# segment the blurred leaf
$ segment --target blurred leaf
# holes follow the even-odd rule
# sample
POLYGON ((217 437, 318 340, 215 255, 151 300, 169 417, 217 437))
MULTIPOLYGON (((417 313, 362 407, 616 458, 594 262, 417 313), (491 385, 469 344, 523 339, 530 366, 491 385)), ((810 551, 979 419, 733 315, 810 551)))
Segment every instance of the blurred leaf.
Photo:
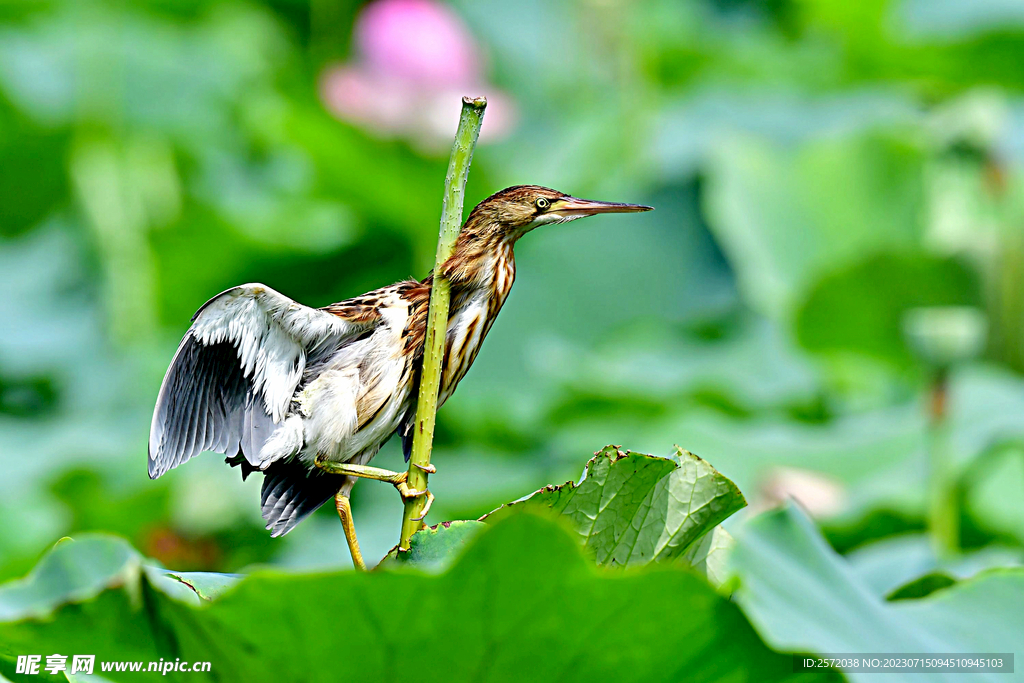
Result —
POLYGON ((980 458, 978 464, 966 473, 964 505, 966 510, 986 532, 1016 538, 1018 543, 1024 544, 1024 502, 1020 493, 1024 488, 1024 443, 1018 441, 1005 444, 994 444, 992 449, 980 458))
POLYGON ((879 540, 910 533, 926 531, 926 522, 922 505, 916 510, 889 509, 881 501, 872 500, 862 509, 855 509, 837 517, 820 521, 822 533, 837 552, 844 555, 857 548, 879 540))
POLYGON ((160 658, 155 653, 169 647, 168 633, 158 626, 147 622, 147 605, 162 600, 168 603, 191 599, 198 602, 195 593, 157 573, 147 572, 137 552, 120 538, 84 535, 72 543, 62 543, 47 554, 26 578, 0 586, 0 665, 12 674, 15 656, 21 654, 66 652, 106 654, 106 659, 147 660, 160 658), (153 590, 153 580, 170 589, 167 596, 153 590), (108 643, 100 650, 92 649, 101 642, 108 643), (62 618, 55 624, 53 620, 58 613, 62 618))
POLYGON ((949 391, 949 414, 952 454, 962 472, 966 472, 979 456, 993 449, 997 451, 1008 445, 1024 443, 1024 378, 997 366, 979 363, 962 367, 951 376, 949 391))
POLYGON ((964 89, 979 85, 990 87, 997 84, 1018 91, 1024 84, 1021 71, 1012 69, 1009 61, 1024 50, 1024 32, 1014 25, 1013 15, 1019 16, 1019 10, 998 7, 1000 0, 988 0, 961 4, 955 11, 945 7, 954 3, 939 1, 926 14, 918 10, 927 3, 909 0, 893 3, 888 0, 872 0, 854 4, 823 0, 804 0, 800 5, 804 30, 811 35, 827 34, 843 45, 844 78, 875 83, 879 80, 912 84, 927 94, 955 95, 964 89), (1007 24, 994 28, 991 17, 1001 15, 1007 24))
MULTIPOLYGON (((588 681, 600 678, 637 681, 696 680, 765 681, 794 679, 791 657, 771 652, 760 642, 737 608, 692 573, 667 567, 611 577, 598 572, 584 559, 573 538, 558 526, 531 514, 518 514, 485 529, 446 573, 436 576, 401 572, 341 573, 302 575, 263 572, 249 577, 202 609, 165 597, 139 571, 127 578, 113 562, 110 569, 118 575, 97 582, 110 588, 89 602, 9 612, 0 625, 0 636, 11 652, 63 651, 96 653, 97 661, 176 659, 213 662, 211 674, 189 673, 189 680, 279 681, 283 671, 296 680, 312 680, 338 665, 339 648, 356 648, 343 658, 346 676, 360 680, 387 680, 402 668, 396 645, 408 638, 406 620, 396 615, 396 606, 418 605, 417 614, 431 618, 430 629, 458 647, 425 647, 418 655, 417 678, 423 681, 481 680, 588 681), (612 643, 605 637, 610 626, 629 637, 612 643), (343 627, 343 640, 329 637, 343 627)), ((78 555, 108 554, 123 545, 114 540, 95 538, 59 547, 69 565, 75 565, 78 555)), ((834 671, 799 676, 799 680, 839 680, 834 671)), ((129 680, 132 675, 105 673, 112 680, 129 680)))
POLYGON ((206 572, 167 572, 166 575, 193 590, 200 599, 206 601, 213 600, 232 587, 243 577, 238 574, 226 574, 206 572))
POLYGON ((35 418, 52 415, 55 411, 59 399, 58 391, 50 377, 42 376, 9 378, 0 374, 0 412, 23 418, 30 417, 35 418))
MULTIPOLYGON (((926 451, 924 409, 917 401, 855 416, 844 416, 820 427, 777 424, 743 436, 748 428, 740 423, 732 431, 716 428, 720 452, 707 447, 706 436, 687 425, 675 425, 675 429, 687 429, 688 441, 706 452, 745 489, 753 490, 749 472, 759 457, 770 457, 777 464, 790 464, 836 475, 849 488, 849 504, 843 513, 823 521, 830 542, 843 553, 877 539, 924 529, 926 512, 926 470, 920 466, 926 451), (771 434, 773 449, 764 448, 771 434), (781 434, 789 435, 784 442, 778 439, 781 434)), ((965 494, 964 539, 972 548, 998 540, 1004 544, 1024 543, 1024 513, 1018 493, 1024 481, 1017 455, 1024 433, 1024 381, 1014 374, 984 363, 963 366, 949 376, 948 409, 949 448, 965 494)), ((702 431, 710 425, 706 419, 696 428, 702 431)))
MULTIPOLYGON (((847 563, 830 549, 806 516, 793 505, 760 516, 746 525, 732 555, 733 567, 740 584, 734 596, 763 637, 776 648, 812 652, 1012 652, 1024 627, 1024 569, 992 571, 925 599, 887 602, 864 585, 847 563)), ((977 680, 1001 680, 999 675, 977 673, 977 680)), ((851 680, 873 680, 869 674, 849 674, 851 680)), ((920 680, 947 680, 943 677, 925 677, 920 680)))
POLYGON ((609 417, 631 408, 636 401, 638 412, 652 416, 688 399, 720 409, 726 413, 745 417, 751 414, 812 401, 821 384, 819 373, 786 334, 768 320, 752 316, 737 316, 711 339, 650 326, 629 325, 628 329, 604 335, 600 346, 589 353, 570 348, 552 350, 558 354, 545 370, 569 389, 564 404, 555 406, 549 418, 558 426, 572 416, 573 402, 588 401, 590 405, 580 406, 577 412, 594 414, 595 407, 607 409, 609 417))
POLYGON ((68 140, 66 133, 39 127, 9 108, 0 93, 0 211, 2 215, 0 222, 0 237, 12 237, 33 228, 66 201, 68 186, 63 156, 68 140))
POLYGON ((985 570, 998 567, 1024 566, 1024 552, 1018 549, 993 545, 980 550, 949 558, 941 558, 936 555, 932 539, 923 532, 890 537, 859 547, 844 557, 861 582, 877 596, 886 596, 924 575, 935 573, 942 573, 958 579, 967 579, 985 570))
POLYGON ((904 327, 905 314, 913 308, 937 306, 971 306, 980 304, 979 285, 974 274, 960 262, 917 253, 871 255, 827 274, 811 286, 806 297, 796 310, 795 325, 797 339, 806 348, 815 352, 842 352, 859 353, 901 366, 913 363, 914 357, 908 345, 904 327))
POLYGON ((794 150, 741 138, 722 144, 711 160, 705 202, 709 223, 736 272, 738 283, 746 298, 774 316, 787 316, 809 287, 827 273, 878 251, 914 248, 921 236, 924 201, 922 150, 895 135, 865 134, 815 140, 794 150))
POLYGON ((77 541, 60 543, 46 555, 26 578, 0 586, 0 621, 9 622, 33 618, 44 618, 64 604, 90 601, 110 587, 138 585, 142 570, 142 563, 136 551, 123 540, 112 537, 84 537, 77 541))
POLYGON ((134 538, 140 530, 156 525, 167 514, 169 490, 159 486, 126 491, 108 481, 103 471, 83 468, 70 468, 55 477, 49 488, 56 498, 73 511, 69 526, 74 532, 102 530, 134 538))
MULTIPOLYGON (((568 519, 583 545, 593 553, 598 565, 625 566, 680 558, 692 544, 747 503, 738 488, 701 458, 679 448, 672 459, 619 450, 614 446, 606 446, 589 461, 579 484, 549 485, 523 500, 505 505, 481 519, 492 524, 518 509, 548 509, 568 519)), ((700 563, 705 556, 695 550, 694 559, 700 563)))
POLYGON ((943 572, 936 571, 921 576, 893 590, 886 596, 886 600, 893 602, 903 600, 924 598, 937 591, 956 584, 957 580, 943 572))
MULTIPOLYGON (((666 107, 651 149, 663 174, 687 176, 704 171, 708 159, 733 140, 750 136, 782 145, 806 144, 827 136, 851 136, 886 127, 918 122, 921 117, 919 108, 908 94, 871 86, 809 94, 803 89, 754 83, 741 87, 732 84, 709 87, 703 85, 687 90, 684 96, 666 107)), ((813 77, 811 64, 816 60, 815 47, 804 51, 792 51, 780 58, 794 65, 804 62, 808 73, 800 75, 802 81, 813 77)), ((678 35, 671 35, 671 41, 678 42, 678 35)))
POLYGON ((988 32, 1001 32, 1009 30, 1021 31, 1024 27, 1024 6, 1011 0, 975 0, 966 4, 955 0, 903 0, 897 4, 900 17, 910 34, 919 39, 927 38, 945 41, 960 40, 964 38, 988 32))

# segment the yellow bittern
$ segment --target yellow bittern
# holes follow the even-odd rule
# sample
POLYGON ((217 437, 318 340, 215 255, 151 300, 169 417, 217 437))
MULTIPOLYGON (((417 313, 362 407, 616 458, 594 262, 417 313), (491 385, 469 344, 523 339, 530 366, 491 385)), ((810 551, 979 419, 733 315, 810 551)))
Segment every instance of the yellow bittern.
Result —
MULTIPOLYGON (((225 462, 240 467, 243 479, 255 470, 263 473, 262 514, 273 537, 284 534, 333 496, 356 567, 362 566, 348 499, 357 476, 393 483, 404 498, 431 494, 408 488, 405 474, 366 466, 392 434, 400 433, 405 457, 409 459, 432 276, 422 281, 405 281, 318 309, 304 306, 260 283, 234 287, 212 298, 197 311, 164 377, 155 406, 149 442, 149 476, 155 479, 204 450, 229 455, 225 462)), ((513 247, 520 237, 537 227, 599 214, 648 211, 648 206, 583 200, 540 186, 514 186, 498 192, 477 205, 464 224, 453 253, 440 269, 452 287, 438 406, 449 397, 468 370, 509 293, 515 277, 513 247)))

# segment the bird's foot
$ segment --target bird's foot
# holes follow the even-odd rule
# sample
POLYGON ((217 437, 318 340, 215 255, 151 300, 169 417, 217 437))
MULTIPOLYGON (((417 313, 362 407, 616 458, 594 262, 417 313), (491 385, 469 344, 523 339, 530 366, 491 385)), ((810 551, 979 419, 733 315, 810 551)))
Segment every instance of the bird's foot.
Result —
MULTIPOLYGON (((422 522, 428 513, 434 499, 434 495, 430 491, 425 488, 421 490, 415 489, 411 489, 406 482, 408 473, 404 473, 406 476, 402 477, 401 481, 394 483, 404 501, 422 496, 426 496, 426 501, 420 515, 412 518, 412 521, 417 521, 422 522)), ((431 474, 435 474, 437 470, 433 464, 422 465, 418 463, 413 463, 414 466, 426 473, 431 474)))
POLYGON ((425 489, 419 490, 410 488, 404 480, 395 484, 404 501, 414 498, 426 496, 426 500, 421 514, 417 517, 412 518, 413 521, 422 521, 428 513, 434 499, 434 495, 429 490, 425 489))
MULTIPOLYGON (((340 474, 355 477, 367 478, 390 483, 394 485, 402 497, 403 501, 416 497, 426 496, 426 502, 420 516, 413 521, 422 521, 428 512, 434 499, 433 494, 426 489, 413 489, 408 484, 408 471, 395 472, 369 466, 346 463, 338 463, 332 462, 318 456, 315 463, 318 468, 333 474, 340 474)), ((433 464, 423 465, 414 463, 414 466, 426 473, 433 474, 437 471, 433 464)))

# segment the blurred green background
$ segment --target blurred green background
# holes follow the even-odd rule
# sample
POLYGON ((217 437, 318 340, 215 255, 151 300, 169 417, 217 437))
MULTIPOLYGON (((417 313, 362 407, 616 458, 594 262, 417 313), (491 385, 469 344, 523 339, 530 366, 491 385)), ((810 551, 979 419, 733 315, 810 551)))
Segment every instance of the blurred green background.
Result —
MULTIPOLYGON (((703 456, 742 487, 756 512, 792 495, 813 513, 834 545, 875 581, 894 585, 944 562, 965 574, 995 563, 1020 563, 1024 541, 1024 104, 1024 6, 1002 0, 700 0, 460 1, 212 0, 11 0, 0 5, 0 555, 0 580, 23 574, 58 537, 101 528, 123 534, 144 552, 177 569, 234 571, 257 562, 320 568, 350 563, 339 524, 330 505, 282 539, 270 539, 259 516, 259 476, 244 482, 215 455, 206 455, 152 483, 145 474, 149 418, 161 378, 192 313, 209 297, 235 284, 259 280, 308 305, 325 305, 428 270, 432 266, 447 153, 463 93, 491 99, 469 184, 468 206, 508 184, 537 183, 585 197, 652 204, 658 211, 629 218, 603 217, 533 232, 517 249, 519 279, 472 372, 439 415, 432 521, 471 518, 549 483, 576 478, 588 454, 609 443, 663 455, 676 443, 703 456), (960 549, 938 556, 923 534, 931 518, 960 549)), ((391 487, 364 482, 354 489, 356 523, 367 559, 379 557, 397 541, 401 503, 391 487)), ((374 463, 400 468, 400 449, 391 442, 374 463)))

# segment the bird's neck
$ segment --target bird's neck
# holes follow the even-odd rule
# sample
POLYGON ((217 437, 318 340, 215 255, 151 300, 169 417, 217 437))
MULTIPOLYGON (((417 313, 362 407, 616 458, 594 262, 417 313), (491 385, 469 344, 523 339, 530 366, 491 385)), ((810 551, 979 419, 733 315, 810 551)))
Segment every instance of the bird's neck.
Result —
POLYGON ((508 295, 515 278, 515 265, 512 241, 503 239, 486 239, 471 231, 463 231, 458 238, 453 254, 442 266, 442 272, 452 285, 452 316, 460 308, 476 298, 484 296, 492 300, 495 306, 491 316, 495 316, 508 295))
POLYGON ((454 390, 473 362, 484 340, 506 299, 516 276, 512 243, 504 241, 489 244, 460 236, 454 254, 442 267, 442 271, 451 284, 451 300, 446 338, 440 397, 442 403, 454 390))

